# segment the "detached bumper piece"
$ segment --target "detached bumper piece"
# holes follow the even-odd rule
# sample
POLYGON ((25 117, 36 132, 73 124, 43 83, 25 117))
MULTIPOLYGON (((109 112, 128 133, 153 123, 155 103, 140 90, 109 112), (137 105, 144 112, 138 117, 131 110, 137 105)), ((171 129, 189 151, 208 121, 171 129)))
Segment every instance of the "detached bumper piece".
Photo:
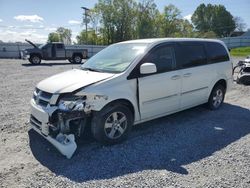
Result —
POLYGON ((56 147, 58 151, 69 159, 72 157, 77 148, 77 146, 75 140, 75 136, 72 134, 67 135, 65 134, 60 133, 54 138, 49 135, 44 134, 41 127, 42 125, 42 123, 38 121, 38 120, 31 116, 30 121, 33 130, 34 130, 42 136, 48 141, 55 147, 56 147))
POLYGON ((70 133, 69 134, 59 133, 55 135, 56 136, 50 134, 50 130, 52 126, 54 126, 49 123, 49 114, 41 108, 39 108, 35 106, 33 101, 31 102, 32 106, 31 111, 32 111, 30 119, 31 128, 33 129, 42 136, 54 146, 58 149, 58 151, 69 159, 72 157, 77 148, 77 146, 75 140, 75 135, 70 133))

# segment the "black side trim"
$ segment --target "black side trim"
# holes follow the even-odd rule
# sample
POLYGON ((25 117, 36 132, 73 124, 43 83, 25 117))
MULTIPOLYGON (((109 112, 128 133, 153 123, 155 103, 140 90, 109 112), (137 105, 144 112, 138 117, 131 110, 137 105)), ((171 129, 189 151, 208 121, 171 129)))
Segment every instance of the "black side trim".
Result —
POLYGON ((178 96, 178 94, 172 94, 174 95, 170 95, 168 96, 155 99, 143 102, 143 104, 148 103, 150 103, 158 101, 165 99, 172 98, 170 97, 178 96))
POLYGON ((140 102, 139 91, 139 81, 140 80, 136 79, 136 85, 137 83, 136 90, 136 95, 137 101, 138 111, 141 118, 140 102))
POLYGON ((209 88, 207 87, 204 87, 200 88, 188 91, 181 93, 181 95, 183 95, 197 91, 209 88))

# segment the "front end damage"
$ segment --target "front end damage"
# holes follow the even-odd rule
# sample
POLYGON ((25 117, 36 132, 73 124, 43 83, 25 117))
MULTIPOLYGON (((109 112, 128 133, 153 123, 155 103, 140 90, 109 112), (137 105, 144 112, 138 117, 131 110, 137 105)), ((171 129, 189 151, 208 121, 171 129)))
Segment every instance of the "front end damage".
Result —
POLYGON ((84 131, 86 125, 87 119, 90 115, 91 111, 91 105, 86 104, 87 98, 86 96, 60 95, 52 94, 36 89, 33 97, 31 100, 31 114, 30 119, 31 127, 37 132, 41 135, 53 145, 64 155, 69 159, 74 153, 77 147, 76 141, 75 140, 81 136, 84 131))

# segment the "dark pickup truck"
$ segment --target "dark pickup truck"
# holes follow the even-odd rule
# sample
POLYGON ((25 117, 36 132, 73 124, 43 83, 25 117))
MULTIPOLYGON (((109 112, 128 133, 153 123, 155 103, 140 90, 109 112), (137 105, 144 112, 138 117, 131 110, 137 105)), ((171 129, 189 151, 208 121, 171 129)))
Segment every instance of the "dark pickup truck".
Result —
POLYGON ((21 58, 24 59, 28 59, 31 64, 40 64, 42 59, 43 60, 69 60, 69 62, 74 63, 81 63, 82 59, 86 59, 87 57, 87 53, 88 53, 87 49, 78 49, 73 47, 67 47, 62 43, 57 42, 49 43, 42 45, 38 46, 28 40, 25 41, 29 43, 30 44, 35 48, 26 49, 22 51, 21 52, 21 58))

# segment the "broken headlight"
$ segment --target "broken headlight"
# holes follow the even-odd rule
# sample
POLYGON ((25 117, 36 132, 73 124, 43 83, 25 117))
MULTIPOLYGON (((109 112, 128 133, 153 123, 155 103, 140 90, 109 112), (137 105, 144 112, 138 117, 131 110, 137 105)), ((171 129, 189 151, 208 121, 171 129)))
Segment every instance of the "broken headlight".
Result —
POLYGON ((86 97, 74 97, 70 98, 62 98, 59 102, 58 107, 60 110, 67 111, 72 111, 77 110, 79 111, 84 110, 85 103, 86 97))

